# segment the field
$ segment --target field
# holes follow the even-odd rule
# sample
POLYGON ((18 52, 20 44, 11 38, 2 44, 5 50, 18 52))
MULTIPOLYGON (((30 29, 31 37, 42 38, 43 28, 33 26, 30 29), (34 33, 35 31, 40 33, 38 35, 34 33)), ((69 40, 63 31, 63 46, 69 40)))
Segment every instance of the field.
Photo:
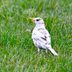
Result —
POLYGON ((72 72, 72 0, 0 0, 0 72, 72 72), (37 48, 35 47, 31 38, 31 30, 34 28, 35 24, 31 22, 30 17, 40 17, 44 19, 46 27, 50 34, 51 35, 52 47, 58 52, 59 56, 57 57, 54 56, 48 51, 47 55, 44 50, 41 50, 40 55, 38 55, 37 48))

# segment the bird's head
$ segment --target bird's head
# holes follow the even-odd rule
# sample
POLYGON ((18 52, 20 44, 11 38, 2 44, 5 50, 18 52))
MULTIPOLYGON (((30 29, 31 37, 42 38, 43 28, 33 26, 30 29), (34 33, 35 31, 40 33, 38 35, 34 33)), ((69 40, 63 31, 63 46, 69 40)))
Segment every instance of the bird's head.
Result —
POLYGON ((42 18, 38 17, 36 18, 31 18, 31 19, 36 25, 40 25, 45 23, 44 22, 42 18))

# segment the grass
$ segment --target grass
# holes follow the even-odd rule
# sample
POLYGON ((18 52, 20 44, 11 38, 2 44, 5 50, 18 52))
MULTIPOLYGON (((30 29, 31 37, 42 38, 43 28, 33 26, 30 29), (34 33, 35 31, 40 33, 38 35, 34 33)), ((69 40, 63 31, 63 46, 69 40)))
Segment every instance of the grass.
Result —
POLYGON ((72 0, 0 0, 0 72, 72 72, 72 0), (40 56, 38 56, 37 49, 33 44, 31 37, 31 32, 28 32, 27 29, 32 30, 32 29, 34 26, 34 25, 28 18, 30 17, 42 17, 44 19, 46 26, 46 27, 49 31, 51 35, 52 41, 52 45, 55 50, 59 53, 59 56, 57 57, 53 56, 49 51, 46 55, 45 53, 46 52, 42 50, 40 56))

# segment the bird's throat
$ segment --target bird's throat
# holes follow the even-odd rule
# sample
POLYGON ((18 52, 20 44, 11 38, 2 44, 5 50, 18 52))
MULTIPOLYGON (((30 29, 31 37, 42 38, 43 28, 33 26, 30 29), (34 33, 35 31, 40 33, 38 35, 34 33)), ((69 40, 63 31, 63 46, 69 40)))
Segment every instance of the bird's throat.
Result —
POLYGON ((36 28, 45 28, 45 25, 43 24, 36 24, 36 28))

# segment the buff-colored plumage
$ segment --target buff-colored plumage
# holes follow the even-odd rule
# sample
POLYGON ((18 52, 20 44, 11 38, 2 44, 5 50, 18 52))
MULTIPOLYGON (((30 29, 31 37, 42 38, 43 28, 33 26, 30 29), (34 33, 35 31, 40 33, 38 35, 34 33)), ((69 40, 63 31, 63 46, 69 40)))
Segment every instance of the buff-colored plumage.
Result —
POLYGON ((39 18, 32 18, 33 22, 36 24, 34 30, 33 28, 32 37, 33 41, 35 46, 38 48, 38 52, 40 52, 40 48, 46 49, 46 53, 47 51, 47 49, 51 51, 51 53, 57 56, 58 55, 55 51, 51 46, 51 38, 49 33, 45 27, 45 25, 43 19, 39 18))

